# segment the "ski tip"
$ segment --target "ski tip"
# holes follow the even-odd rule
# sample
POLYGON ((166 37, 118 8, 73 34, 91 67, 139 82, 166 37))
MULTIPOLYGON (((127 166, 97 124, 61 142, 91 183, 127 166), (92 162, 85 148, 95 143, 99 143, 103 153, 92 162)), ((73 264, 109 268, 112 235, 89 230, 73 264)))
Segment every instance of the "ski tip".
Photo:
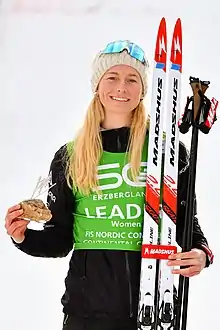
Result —
POLYGON ((181 20, 182 19, 178 18, 175 25, 173 34, 171 50, 170 58, 171 64, 171 68, 178 71, 182 72, 182 27, 181 20))
POLYGON ((166 73, 166 69, 167 51, 167 36, 166 21, 164 17, 163 17, 160 22, 160 24, 158 30, 156 45, 155 52, 155 57, 154 57, 156 64, 156 68, 164 70, 166 73))

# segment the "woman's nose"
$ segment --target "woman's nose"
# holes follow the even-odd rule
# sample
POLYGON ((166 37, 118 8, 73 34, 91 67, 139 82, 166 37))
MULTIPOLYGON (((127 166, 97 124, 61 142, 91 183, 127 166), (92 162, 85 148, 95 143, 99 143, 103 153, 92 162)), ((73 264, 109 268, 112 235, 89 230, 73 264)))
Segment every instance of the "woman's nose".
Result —
POLYGON ((124 92, 126 90, 125 85, 125 83, 120 83, 117 87, 117 92, 120 93, 124 92))

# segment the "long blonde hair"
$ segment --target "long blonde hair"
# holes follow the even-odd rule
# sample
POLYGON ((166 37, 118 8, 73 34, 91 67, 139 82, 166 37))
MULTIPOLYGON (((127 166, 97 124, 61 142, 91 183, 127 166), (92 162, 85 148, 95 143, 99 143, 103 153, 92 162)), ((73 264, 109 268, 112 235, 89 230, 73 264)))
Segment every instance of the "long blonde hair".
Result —
MULTIPOLYGON (((99 97, 95 95, 89 106, 85 119, 84 124, 74 140, 71 150, 67 156, 66 176, 68 184, 70 188, 74 187, 87 196, 93 189, 98 192, 97 171, 97 167, 103 150, 100 125, 104 120, 104 109, 99 97)), ((148 126, 143 101, 140 101, 139 105, 133 111, 132 124, 131 122, 129 141, 127 149, 128 153, 128 158, 131 165, 131 174, 134 181, 139 173, 143 144, 146 136, 146 130, 148 126)))

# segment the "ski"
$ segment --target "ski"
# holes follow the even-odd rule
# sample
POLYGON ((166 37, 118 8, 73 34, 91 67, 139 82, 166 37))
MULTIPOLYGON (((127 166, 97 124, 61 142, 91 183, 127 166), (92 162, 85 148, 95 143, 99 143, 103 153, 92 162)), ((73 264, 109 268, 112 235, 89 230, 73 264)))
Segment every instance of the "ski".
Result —
MULTIPOLYGON (((164 123, 166 127, 164 168, 162 180, 163 180, 162 203, 161 220, 160 243, 166 246, 176 246, 176 228, 177 206, 177 192, 178 170, 179 146, 179 135, 178 122, 180 115, 181 78, 182 72, 182 33, 181 20, 177 18, 173 33, 170 56, 170 60, 168 76, 167 109, 164 123)), ((173 329, 175 320, 173 294, 174 278, 171 267, 167 265, 167 260, 160 260, 160 274, 161 274, 159 295, 160 299, 159 304, 158 329, 173 329)))
POLYGON ((177 249, 175 240, 176 232, 177 187, 179 139, 177 122, 179 117, 180 107, 180 98, 182 63, 182 36, 181 19, 177 20, 173 31, 170 60, 167 100, 167 108, 165 95, 166 91, 167 69, 167 42, 166 19, 162 18, 158 31, 155 51, 150 119, 149 139, 148 146, 148 159, 146 179, 146 194, 143 232, 142 253, 138 315, 138 329, 150 330, 173 329, 175 316, 174 311, 173 292, 174 278, 170 268, 167 264, 167 259, 170 253, 175 253, 177 249), (166 122, 166 131, 165 138, 163 135, 166 122), (164 154, 164 141, 165 143, 165 157, 164 154))
POLYGON ((167 46, 167 40, 166 21, 163 17, 159 26, 157 37, 154 60, 154 64, 150 121, 148 148, 148 158, 147 165, 146 186, 145 207, 143 228, 142 247, 142 257, 141 264, 140 285, 138 315, 138 329, 143 330, 148 330, 155 329, 157 317, 158 293, 158 262, 153 252, 158 251, 158 245, 160 214, 160 210, 161 198, 160 194, 161 186, 162 148, 163 130, 163 120, 165 104, 166 78, 167 46), (153 253, 153 258, 149 256, 153 253))

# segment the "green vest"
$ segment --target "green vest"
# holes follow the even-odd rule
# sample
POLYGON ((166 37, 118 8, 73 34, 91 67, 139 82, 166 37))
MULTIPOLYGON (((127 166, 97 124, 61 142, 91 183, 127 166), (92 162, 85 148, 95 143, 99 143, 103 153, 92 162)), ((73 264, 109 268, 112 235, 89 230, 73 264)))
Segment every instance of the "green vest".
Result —
POLYGON ((104 151, 101 157, 98 168, 98 177, 99 189, 103 192, 100 196, 96 192, 92 192, 89 196, 82 195, 77 189, 73 189, 75 203, 73 232, 74 242, 74 249, 95 249, 140 251, 142 240, 142 229, 144 214, 144 206, 146 183, 147 151, 147 138, 142 151, 142 160, 139 175, 135 183, 131 178, 130 164, 128 162, 128 153, 113 153, 104 151))

